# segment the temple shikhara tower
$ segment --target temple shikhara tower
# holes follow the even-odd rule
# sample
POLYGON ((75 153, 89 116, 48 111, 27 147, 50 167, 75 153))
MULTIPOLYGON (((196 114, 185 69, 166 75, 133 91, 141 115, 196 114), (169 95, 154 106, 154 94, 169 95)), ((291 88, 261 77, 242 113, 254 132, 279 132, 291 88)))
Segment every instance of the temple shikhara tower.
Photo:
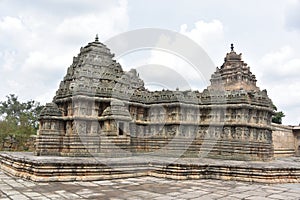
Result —
POLYGON ((95 41, 80 49, 80 53, 75 57, 59 87, 52 102, 47 104, 40 116, 40 127, 37 138, 35 154, 41 156, 45 155, 68 156, 134 155, 143 153, 158 154, 162 156, 180 155, 182 157, 198 157, 200 152, 207 152, 207 157, 243 160, 271 160, 273 155, 271 120, 273 110, 272 103, 265 90, 261 90, 256 85, 256 78, 251 72, 249 66, 242 60, 242 56, 234 51, 233 44, 230 51, 226 56, 223 65, 216 68, 215 72, 211 77, 211 84, 203 92, 174 90, 150 91, 144 87, 144 83, 134 68, 126 73, 113 58, 114 56, 106 46, 99 41, 97 36, 95 41))

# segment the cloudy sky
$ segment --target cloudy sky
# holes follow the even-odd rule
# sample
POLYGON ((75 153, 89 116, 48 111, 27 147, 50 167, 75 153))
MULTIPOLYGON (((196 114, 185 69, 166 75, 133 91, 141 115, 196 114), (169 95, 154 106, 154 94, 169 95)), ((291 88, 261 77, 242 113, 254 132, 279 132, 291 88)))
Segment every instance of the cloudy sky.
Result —
MULTIPOLYGON (((221 65, 225 55, 229 50, 229 45, 234 42, 236 52, 243 53, 243 60, 251 66, 251 71, 257 76, 259 88, 267 90, 270 97, 276 106, 286 114, 284 124, 296 125, 300 124, 300 0, 228 0, 224 1, 218 0, 201 1, 197 0, 150 0, 121 0, 117 1, 105 0, 26 0, 22 1, 12 0, 0 0, 0 100, 4 100, 6 95, 13 93, 18 95, 21 100, 28 100, 33 99, 43 103, 51 101, 60 82, 72 61, 72 57, 78 54, 80 47, 93 40, 97 32, 101 41, 105 41, 114 36, 127 31, 144 28, 158 28, 172 30, 187 36, 204 48, 216 67, 221 65)), ((158 64, 176 68, 179 74, 187 73, 179 65, 183 63, 161 53, 148 52, 148 57, 144 54, 139 57, 137 52, 135 56, 119 59, 125 69, 150 64, 158 64)), ((188 77, 188 73, 183 76, 188 77)), ((199 86, 199 90, 204 89, 199 86)))

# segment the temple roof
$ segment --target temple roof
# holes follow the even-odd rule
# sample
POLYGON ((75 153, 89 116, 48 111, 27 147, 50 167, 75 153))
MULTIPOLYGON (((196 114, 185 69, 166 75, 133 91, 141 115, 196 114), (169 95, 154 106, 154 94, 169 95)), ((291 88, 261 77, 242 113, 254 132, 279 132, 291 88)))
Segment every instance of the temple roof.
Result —
POLYGON ((231 44, 231 51, 228 53, 227 53, 225 58, 224 59, 225 62, 229 62, 242 61, 242 57, 241 59, 242 54, 240 53, 241 54, 236 54, 236 52, 234 50, 234 46, 235 45, 231 44))
POLYGON ((42 110, 40 114, 40 117, 47 116, 62 116, 62 112, 55 103, 47 103, 45 107, 42 110))
POLYGON ((234 47, 232 43, 231 45, 231 50, 230 52, 226 54, 223 65, 219 68, 219 67, 216 68, 216 72, 211 76, 211 86, 208 87, 208 89, 213 90, 240 90, 255 91, 259 91, 259 89, 256 85, 256 77, 252 73, 249 66, 242 60, 242 53, 238 54, 234 51, 234 47))
MULTIPOLYGON (((114 56, 106 45, 100 42, 97 35, 94 41, 81 48, 79 54, 73 58, 73 62, 67 71, 67 73, 61 82, 53 102, 58 103, 62 101, 69 101, 70 97, 78 95, 92 97, 111 98, 140 103, 147 104, 178 102, 184 102, 192 104, 206 104, 210 102, 212 94, 226 91, 225 94, 237 91, 254 92, 260 92, 260 90, 256 85, 256 77, 251 73, 250 68, 242 59, 242 55, 235 52, 233 44, 231 45, 230 50, 226 55, 222 66, 218 67, 211 77, 211 85, 201 93, 196 91, 149 91, 144 87, 144 83, 135 69, 133 69, 128 72, 123 71, 121 65, 112 58, 114 56), (218 92, 212 93, 212 90, 218 92)), ((110 114, 111 110, 107 110, 106 114, 110 114)))
POLYGON ((74 56, 72 65, 68 68, 67 73, 64 78, 61 82, 59 88, 56 93, 54 100, 55 101, 59 99, 81 94, 89 96, 103 96, 112 95, 112 91, 118 92, 120 88, 122 92, 130 90, 131 88, 135 89, 137 88, 144 89, 144 85, 143 81, 139 78, 135 70, 128 72, 129 73, 124 72, 120 64, 113 59, 114 55, 110 51, 103 43, 99 42, 98 36, 96 36, 95 41, 89 43, 84 47, 80 48, 80 52, 75 58, 74 56))
POLYGON ((98 33, 95 38, 95 41, 89 43, 84 47, 80 49, 80 53, 86 53, 92 51, 94 52, 92 53, 104 54, 102 55, 109 56, 111 58, 115 57, 113 56, 115 55, 110 52, 110 49, 107 48, 107 46, 100 42, 99 43, 98 33))
POLYGON ((111 101, 111 105, 104 110, 101 116, 102 117, 109 117, 113 119, 119 119, 131 121, 131 117, 129 113, 127 108, 126 108, 124 103, 122 101, 114 99, 115 100, 111 101))

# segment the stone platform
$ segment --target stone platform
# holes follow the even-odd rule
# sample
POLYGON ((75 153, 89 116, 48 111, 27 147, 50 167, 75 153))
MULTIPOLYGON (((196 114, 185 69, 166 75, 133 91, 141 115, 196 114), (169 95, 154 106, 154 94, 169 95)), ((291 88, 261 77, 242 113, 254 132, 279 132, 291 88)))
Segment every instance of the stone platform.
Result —
POLYGON ((300 183, 276 184, 269 185, 265 184, 234 181, 210 180, 175 180, 152 177, 147 176, 134 178, 106 180, 83 182, 84 181, 60 182, 34 182, 18 178, 12 177, 4 173, 0 169, 0 200, 68 200, 80 199, 97 200, 157 200, 215 200, 279 200, 299 200, 300 196, 300 183))
POLYGON ((237 161, 202 158, 177 158, 153 156, 134 156, 118 158, 90 157, 69 157, 47 156, 34 156, 33 153, 25 152, 2 152, 0 154, 1 170, 15 176, 34 181, 40 182, 63 181, 85 181, 102 180, 122 178, 129 178, 145 176, 174 179, 209 179, 228 180, 243 181, 263 183, 300 183, 300 157, 283 158, 267 162, 255 161, 237 161))

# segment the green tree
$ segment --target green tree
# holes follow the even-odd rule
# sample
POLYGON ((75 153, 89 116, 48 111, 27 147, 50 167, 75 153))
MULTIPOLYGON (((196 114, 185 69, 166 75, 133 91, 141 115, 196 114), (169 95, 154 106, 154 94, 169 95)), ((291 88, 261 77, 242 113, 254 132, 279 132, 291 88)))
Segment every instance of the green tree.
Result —
POLYGON ((18 143, 19 149, 23 148, 28 138, 32 135, 36 134, 38 127, 38 117, 40 112, 43 107, 39 102, 32 100, 25 102, 19 102, 18 97, 13 94, 7 96, 6 101, 1 101, 0 104, 0 144, 3 144, 4 140, 9 136, 13 137, 18 143))
POLYGON ((272 117, 272 122, 278 124, 282 124, 282 118, 286 116, 285 115, 282 111, 277 111, 277 107, 273 104, 274 114, 272 117))

